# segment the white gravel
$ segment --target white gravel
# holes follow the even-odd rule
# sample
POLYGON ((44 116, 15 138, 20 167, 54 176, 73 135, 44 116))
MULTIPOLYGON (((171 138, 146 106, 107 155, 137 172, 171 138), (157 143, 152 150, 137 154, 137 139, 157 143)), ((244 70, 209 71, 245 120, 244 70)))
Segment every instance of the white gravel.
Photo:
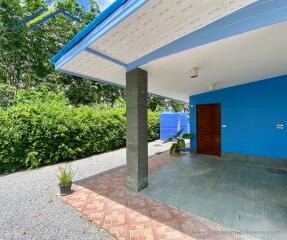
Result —
MULTIPOLYGON (((84 240, 97 239, 113 239, 110 235, 99 229, 93 224, 82 218, 78 212, 68 205, 67 205, 56 195, 58 191, 56 173, 57 165, 53 165, 35 170, 20 172, 8 175, 0 175, 0 239, 3 240, 21 240, 36 240, 47 239, 51 240, 66 239, 84 240)), ((126 164, 125 148, 94 156, 84 159, 72 162, 72 167, 77 170, 75 180, 80 180, 110 169, 126 164)), ((164 144, 160 141, 149 143, 149 156, 159 152, 165 151, 169 148, 170 144, 164 144)))

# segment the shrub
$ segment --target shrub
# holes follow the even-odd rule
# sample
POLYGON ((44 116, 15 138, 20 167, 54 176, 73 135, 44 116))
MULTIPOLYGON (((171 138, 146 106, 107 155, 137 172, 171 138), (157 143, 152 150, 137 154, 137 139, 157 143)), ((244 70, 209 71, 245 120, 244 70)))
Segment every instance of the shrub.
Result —
POLYGON ((160 123, 159 125, 160 120, 160 116, 158 112, 156 112, 148 111, 148 140, 151 141, 157 139, 159 139, 160 127, 160 123))
POLYGON ((11 86, 6 84, 0 83, 0 108, 6 109, 8 106, 13 104, 15 100, 15 98, 16 92, 17 92, 15 87, 11 86))
MULTIPOLYGON (((95 108, 84 106, 78 107, 70 106, 66 100, 61 94, 58 96, 52 94, 33 98, 20 91, 19 95, 16 98, 16 104, 12 106, 8 107, 6 111, 0 109, 0 164, 2 171, 9 172, 14 171, 20 168, 36 168, 45 165, 56 163, 60 161, 73 160, 108 151, 125 146, 126 132, 126 126, 125 109, 95 108)), ((148 133, 148 139, 153 140, 159 138, 159 113, 149 112, 148 133)))

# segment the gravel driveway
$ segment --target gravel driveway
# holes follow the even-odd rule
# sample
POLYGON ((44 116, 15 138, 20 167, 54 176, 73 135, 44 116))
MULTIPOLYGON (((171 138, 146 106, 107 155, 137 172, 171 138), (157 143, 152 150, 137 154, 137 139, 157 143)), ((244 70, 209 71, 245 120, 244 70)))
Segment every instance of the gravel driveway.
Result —
MULTIPOLYGON (((37 170, 25 171, 4 176, 0 176, 0 239, 6 240, 10 239, 33 240, 47 239, 51 240, 64 239, 86 240, 93 239, 113 239, 113 238, 80 216, 78 212, 62 202, 60 198, 55 195, 58 191, 56 173, 57 165, 44 167, 37 170)), ((88 158, 72 162, 73 169, 78 169, 74 180, 79 180, 96 174, 126 164, 125 148, 98 155, 88 158)), ((159 152, 163 152, 169 148, 170 144, 164 144, 160 141, 149 143, 149 156, 159 152)))

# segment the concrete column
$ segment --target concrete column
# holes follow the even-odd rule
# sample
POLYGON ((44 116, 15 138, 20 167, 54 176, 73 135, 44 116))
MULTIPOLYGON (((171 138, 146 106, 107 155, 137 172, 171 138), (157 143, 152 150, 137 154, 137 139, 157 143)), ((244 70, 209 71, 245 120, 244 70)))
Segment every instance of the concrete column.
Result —
POLYGON ((127 108, 126 106, 127 128, 127 153, 126 151, 127 159, 127 172, 126 185, 127 189, 132 191, 137 192, 144 188, 148 185, 148 149, 147 126, 147 72, 141 69, 136 69, 126 73, 126 100, 127 108))

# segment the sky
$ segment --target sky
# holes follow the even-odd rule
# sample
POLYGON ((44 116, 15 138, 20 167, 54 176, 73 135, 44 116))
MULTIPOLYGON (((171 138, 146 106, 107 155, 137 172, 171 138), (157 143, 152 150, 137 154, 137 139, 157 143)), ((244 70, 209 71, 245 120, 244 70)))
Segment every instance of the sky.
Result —
MULTIPOLYGON (((102 10, 103 10, 108 7, 111 3, 115 1, 116 0, 97 0, 97 2, 99 5, 101 9, 102 10)), ((79 3, 85 5, 87 8, 89 5, 90 0, 78 0, 79 3)))

